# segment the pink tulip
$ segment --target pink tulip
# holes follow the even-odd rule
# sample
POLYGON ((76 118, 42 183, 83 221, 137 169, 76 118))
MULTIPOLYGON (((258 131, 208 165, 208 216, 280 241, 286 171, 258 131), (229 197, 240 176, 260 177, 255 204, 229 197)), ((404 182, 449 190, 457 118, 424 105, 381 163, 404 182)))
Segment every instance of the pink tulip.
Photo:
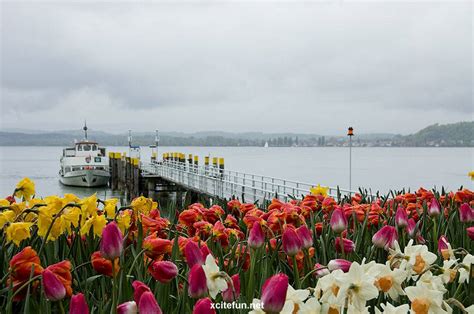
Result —
POLYGON ((460 221, 464 223, 466 223, 470 222, 474 220, 474 210, 466 203, 465 203, 460 206, 459 213, 460 221))
POLYGON ((341 208, 336 208, 333 212, 331 216, 330 223, 330 225, 332 229, 335 233, 340 233, 346 229, 348 223, 344 213, 341 208))
POLYGON ((416 227, 416 223, 414 219, 413 218, 409 218, 411 219, 408 219, 408 223, 406 229, 406 231, 411 238, 413 238, 415 237, 416 227))
POLYGON ((53 301, 58 301, 63 299, 66 295, 66 289, 64 285, 53 272, 46 268, 42 273, 42 283, 45 295, 48 300, 53 301))
POLYGON ((284 231, 282 237, 282 246, 285 253, 289 256, 293 256, 297 254, 302 247, 302 242, 294 228, 294 227, 287 226, 284 231))
POLYGON ((141 295, 140 300, 138 304, 138 309, 140 314, 162 314, 161 308, 159 306, 152 292, 146 291, 141 295))
POLYGON ((87 303, 83 294, 82 293, 78 293, 78 294, 72 296, 70 301, 69 314, 89 314, 89 309, 87 303))
POLYGON ((441 209, 439 203, 436 199, 437 198, 433 198, 430 203, 430 204, 428 208, 428 215, 431 217, 436 217, 440 215, 441 211, 441 209))
MULTIPOLYGON (((344 253, 349 253, 354 252, 355 246, 354 242, 349 239, 343 238, 343 242, 342 240, 343 245, 344 253)), ((341 241, 340 237, 337 237, 335 241, 335 248, 338 253, 341 253, 341 241)))
POLYGON ((132 286, 134 290, 134 300, 137 305, 138 305, 141 297, 143 293, 147 292, 151 292, 150 288, 147 285, 140 281, 136 280, 134 282, 133 280, 132 286))
POLYGON ((178 270, 177 266, 173 263, 169 261, 155 261, 150 265, 149 270, 150 273, 154 279, 162 283, 168 283, 178 275, 178 270))
POLYGON ((289 281, 287 275, 280 273, 268 278, 262 286, 261 301, 263 305, 263 310, 267 313, 279 313, 282 309, 285 303, 289 281))
POLYGON ((398 239, 396 228, 392 226, 384 226, 377 232, 373 235, 372 240, 373 243, 375 247, 387 249, 389 248, 393 248, 394 241, 398 239))
POLYGON ((344 272, 348 272, 352 262, 342 259, 335 259, 333 260, 332 260, 328 263, 327 268, 330 270, 328 271, 333 271, 339 269, 343 271, 344 272))
POLYGON ((468 237, 472 240, 474 240, 474 226, 466 228, 467 233, 468 237))
POLYGON ((442 253, 443 250, 447 250, 449 248, 448 245, 449 244, 448 240, 446 236, 443 235, 439 237, 438 244, 438 252, 441 253, 442 253))
POLYGON ((189 285, 188 288, 188 294, 193 298, 199 298, 204 297, 207 293, 207 281, 205 273, 202 267, 202 265, 196 264, 191 269, 188 276, 189 285))
POLYGON ((121 304, 117 306, 117 314, 134 314, 138 313, 138 309, 135 301, 130 301, 121 304))
POLYGON ((310 231, 306 225, 301 225, 300 227, 296 229, 297 234, 300 239, 301 239, 303 248, 307 249, 313 246, 313 239, 311 231, 310 231))
POLYGON ((197 264, 199 265, 203 265, 205 260, 202 252, 196 243, 195 241, 189 240, 185 246, 184 251, 187 263, 190 268, 197 264))
POLYGON ((249 233, 248 242, 249 247, 255 249, 259 248, 263 246, 265 240, 265 236, 260 223, 258 222, 254 222, 253 226, 250 231, 249 233))
POLYGON ((198 300, 194 306, 193 310, 193 314, 214 314, 216 313, 215 309, 212 308, 212 302, 210 298, 204 298, 199 300, 198 300))
POLYGON ((228 285, 228 289, 222 292, 222 296, 224 301, 226 302, 230 302, 234 301, 239 298, 240 294, 240 279, 238 274, 236 274, 231 277, 232 281, 232 285, 228 285))
POLYGON ((318 263, 317 262, 314 266, 315 271, 314 274, 316 278, 319 278, 324 276, 330 273, 329 269, 318 263))
POLYGON ((402 206, 399 206, 396 212, 395 218, 395 222, 398 228, 404 228, 408 226, 408 216, 405 210, 402 206))
POLYGON ((108 223, 103 230, 102 234, 102 238, 100 244, 100 250, 102 257, 107 258, 105 259, 113 260, 121 255, 123 248, 123 237, 122 233, 115 222, 108 223))

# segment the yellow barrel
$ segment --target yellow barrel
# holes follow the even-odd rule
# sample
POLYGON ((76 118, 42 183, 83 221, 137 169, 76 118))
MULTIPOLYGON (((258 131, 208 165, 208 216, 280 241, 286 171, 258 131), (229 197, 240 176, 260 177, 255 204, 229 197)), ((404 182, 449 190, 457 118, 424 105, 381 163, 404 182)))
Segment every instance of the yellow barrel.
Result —
POLYGON ((198 165, 199 158, 196 154, 194 157, 194 165, 198 166, 196 165, 198 165))
POLYGON ((219 158, 219 168, 224 168, 224 158, 220 157, 222 158, 219 158))
POLYGON ((213 157, 212 162, 213 162, 213 166, 217 167, 218 162, 218 158, 217 157, 213 157))
POLYGON ((207 167, 209 165, 209 161, 210 157, 209 156, 205 156, 205 160, 204 163, 207 167))

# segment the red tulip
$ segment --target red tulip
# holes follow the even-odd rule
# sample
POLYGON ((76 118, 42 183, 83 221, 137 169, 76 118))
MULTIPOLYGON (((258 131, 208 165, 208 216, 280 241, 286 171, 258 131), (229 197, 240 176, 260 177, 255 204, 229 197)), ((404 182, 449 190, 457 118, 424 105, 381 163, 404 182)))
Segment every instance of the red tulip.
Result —
POLYGON ((188 290, 188 294, 193 298, 199 298, 204 297, 207 293, 207 281, 205 273, 201 265, 195 264, 191 269, 188 276, 189 282, 188 290))
POLYGON ((191 241, 193 240, 188 240, 188 241, 184 248, 184 253, 186 260, 187 264, 191 269, 195 264, 202 265, 204 264, 204 258, 202 252, 196 243, 197 242, 191 241))
POLYGON ((300 227, 296 229, 297 234, 300 239, 302 242, 302 247, 306 249, 307 249, 313 246, 313 239, 311 231, 310 231, 306 225, 301 225, 300 227))
POLYGON ((474 240, 474 226, 466 228, 467 234, 471 240, 474 240))
POLYGON ((134 290, 134 300, 137 305, 138 305, 141 297, 143 293, 147 292, 151 292, 150 288, 144 283, 140 281, 136 280, 134 282, 133 280, 132 286, 134 290))
POLYGON ((216 313, 215 309, 212 308, 212 302, 210 298, 204 298, 199 300, 198 300, 194 306, 193 310, 193 314, 214 314, 216 313))
POLYGON ((178 272, 178 270, 177 266, 173 263, 169 261, 155 261, 150 265, 149 270, 150 273, 154 279, 162 283, 167 283, 177 276, 178 272))
POLYGON ((382 227, 378 232, 373 235, 372 240, 373 243, 375 247, 388 249, 393 247, 394 241, 398 239, 396 228, 392 226, 386 226, 382 227))
POLYGON ((109 260, 102 257, 100 251, 95 251, 91 256, 91 261, 93 269, 98 273, 107 276, 111 277, 119 272, 120 269, 119 264, 119 259, 115 259, 115 261, 113 261, 114 265, 114 269, 113 269, 112 265, 112 261, 109 260), (114 271, 114 275, 112 272, 114 271))
POLYGON ((66 289, 62 283, 53 272, 48 269, 45 269, 42 274, 42 282, 45 295, 48 300, 53 301, 58 301, 63 299, 66 295, 66 289))
POLYGON ((335 233, 340 233, 346 229, 348 223, 343 211, 339 208, 335 208, 331 216, 330 223, 330 225, 332 229, 335 233))
POLYGON ((153 259, 156 259, 161 256, 165 254, 170 254, 172 249, 172 241, 168 240, 169 239, 164 239, 157 237, 156 233, 153 233, 153 234, 147 237, 143 240, 143 244, 142 247, 146 250, 145 253, 147 256, 153 259))
POLYGON ((89 314, 89 309, 87 303, 83 294, 82 293, 78 293, 78 294, 72 296, 70 301, 69 314, 89 314))
POLYGON ((302 247, 302 243, 301 240, 293 227, 287 226, 284 231, 282 237, 282 246, 285 253, 289 256, 293 256, 297 254, 302 247))
POLYGON ((140 314, 162 314, 162 311, 157 302, 152 292, 148 291, 146 291, 141 295, 140 300, 138 304, 138 309, 140 314))
POLYGON ((228 285, 228 289, 222 292, 222 296, 224 301, 226 302, 230 302, 234 301, 238 299, 240 295, 240 278, 238 274, 236 274, 231 277, 232 281, 232 285, 228 285))
POLYGON ((134 314, 138 313, 138 309, 135 301, 128 301, 117 306, 117 314, 134 314))
POLYGON ((253 226, 250 231, 248 239, 248 244, 250 248, 256 249, 262 247, 265 241, 265 237, 261 224, 257 221, 255 222, 254 222, 253 226))
MULTIPOLYGON (((342 240, 343 245, 344 253, 349 253, 354 252, 355 246, 354 242, 349 239, 343 238, 343 242, 342 240)), ((337 237, 335 241, 335 248, 338 253, 341 253, 341 241, 340 237, 337 237)))
POLYGON ((437 198, 433 198, 430 203, 429 207, 428 208, 428 215, 431 217, 436 217, 440 215, 441 211, 440 205, 436 199, 437 198))
POLYGON ((408 226, 408 216, 405 209, 401 206, 399 206, 396 212, 395 218, 395 222, 398 228, 404 228, 408 226))
POLYGON ((460 221, 464 223, 470 222, 474 220, 474 211, 467 203, 463 203, 460 207, 459 212, 460 221))
POLYGON ((283 274, 276 274, 266 280, 262 287, 261 300, 263 304, 263 310, 268 313, 279 313, 282 309, 284 305, 286 298, 288 286, 289 281, 287 275, 283 274))
POLYGON ((327 266, 329 270, 329 271, 333 271, 337 269, 339 269, 343 271, 344 272, 348 272, 352 262, 342 259, 334 259, 329 262, 327 266))
POLYGON ((122 233, 115 222, 111 222, 106 225, 102 232, 102 238, 100 244, 100 251, 102 256, 110 260, 114 260, 116 258, 120 257, 123 249, 123 237, 122 233))
POLYGON ((36 276, 40 275, 43 270, 40 260, 35 250, 29 246, 24 248, 21 252, 13 256, 9 263, 10 269, 10 276, 7 282, 8 287, 11 283, 13 286, 13 291, 16 292, 16 296, 14 297, 14 301, 19 301, 23 299, 26 295, 27 289, 23 288, 22 290, 17 292, 29 279, 31 274, 32 269, 34 269, 32 276, 36 276))

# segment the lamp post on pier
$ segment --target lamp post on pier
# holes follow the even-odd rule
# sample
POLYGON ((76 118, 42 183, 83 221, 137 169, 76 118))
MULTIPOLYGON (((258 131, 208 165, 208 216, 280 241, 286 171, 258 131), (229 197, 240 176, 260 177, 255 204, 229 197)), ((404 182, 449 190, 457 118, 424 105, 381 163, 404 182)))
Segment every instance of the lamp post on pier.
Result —
MULTIPOLYGON (((352 156, 352 136, 354 136, 353 129, 354 128, 350 127, 349 126, 347 135, 349 136, 349 191, 352 191, 351 180, 352 182, 352 173, 351 175, 352 169, 352 160, 351 162, 352 156)), ((349 192, 350 194, 352 193, 350 192, 349 192)))

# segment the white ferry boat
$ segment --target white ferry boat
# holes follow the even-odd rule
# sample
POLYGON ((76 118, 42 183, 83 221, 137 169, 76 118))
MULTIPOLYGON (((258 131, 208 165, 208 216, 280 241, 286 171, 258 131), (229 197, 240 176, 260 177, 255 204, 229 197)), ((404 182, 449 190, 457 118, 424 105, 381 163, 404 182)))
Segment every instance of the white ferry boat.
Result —
POLYGON ((85 133, 85 139, 75 143, 74 147, 71 147, 63 149, 63 154, 60 160, 61 168, 59 172, 60 177, 60 181, 63 185, 86 187, 94 187, 107 185, 110 177, 109 166, 109 161, 106 154, 106 149, 102 147, 101 148, 97 142, 87 140, 87 125, 85 125, 83 129, 85 133))

